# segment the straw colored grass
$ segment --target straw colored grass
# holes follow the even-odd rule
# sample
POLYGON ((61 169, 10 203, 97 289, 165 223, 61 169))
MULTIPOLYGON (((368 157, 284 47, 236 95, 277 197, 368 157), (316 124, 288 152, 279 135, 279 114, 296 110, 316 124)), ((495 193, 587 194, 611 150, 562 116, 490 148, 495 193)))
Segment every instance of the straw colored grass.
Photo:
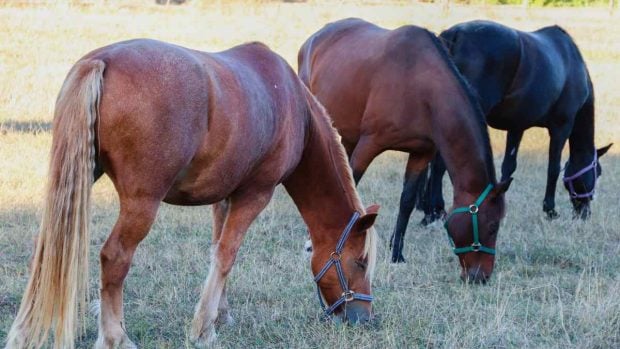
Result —
MULTIPOLYGON (((228 293, 236 326, 221 329, 218 346, 262 348, 353 347, 357 348, 404 347, 479 347, 620 348, 620 216, 620 142, 602 159, 603 173, 590 222, 572 221, 569 201, 560 183, 556 200, 562 219, 550 222, 544 219, 541 209, 545 181, 548 138, 541 129, 526 132, 514 183, 507 195, 508 211, 500 231, 496 272, 487 286, 466 286, 458 280, 458 266, 442 229, 417 227, 420 213, 413 215, 405 240, 406 265, 390 265, 387 245, 397 213, 405 155, 391 152, 378 157, 358 187, 364 203, 383 205, 376 227, 381 239, 374 286, 375 309, 380 319, 371 326, 349 327, 321 323, 308 261, 301 253, 306 230, 292 202, 282 189, 253 225, 243 245, 229 282, 228 293)), ((0 343, 4 342, 25 286, 33 236, 38 231, 51 137, 49 127, 56 95, 70 66, 88 51, 113 42, 138 37, 155 38, 206 51, 218 51, 246 41, 261 40, 283 55, 295 68, 297 50, 305 38, 329 21, 356 15, 390 28, 405 24, 417 24, 438 32, 458 22, 485 17, 527 30, 558 23, 573 35, 588 63, 596 89, 597 144, 619 141, 620 95, 617 88, 620 77, 620 18, 602 9, 524 9, 507 7, 453 7, 447 12, 437 5, 406 2, 392 4, 340 2, 279 3, 221 2, 210 5, 195 1, 186 6, 155 6, 148 2, 123 2, 77 6, 67 2, 49 7, 24 6, 0 7, 0 157, 0 343)), ((177 207, 163 205, 151 232, 139 248, 127 280, 125 298, 128 334, 142 348, 191 348, 188 338, 191 316, 209 265, 211 218, 209 207, 177 207)), ((90 286, 94 297, 98 288, 98 252, 116 219, 118 207, 115 191, 105 176, 94 186, 90 286)), ((78 342, 78 348, 92 347, 96 336, 95 318, 88 318, 86 335, 78 342)), ((504 134, 492 131, 496 163, 501 162, 504 134)), ((446 179, 447 198, 452 194, 446 179)))

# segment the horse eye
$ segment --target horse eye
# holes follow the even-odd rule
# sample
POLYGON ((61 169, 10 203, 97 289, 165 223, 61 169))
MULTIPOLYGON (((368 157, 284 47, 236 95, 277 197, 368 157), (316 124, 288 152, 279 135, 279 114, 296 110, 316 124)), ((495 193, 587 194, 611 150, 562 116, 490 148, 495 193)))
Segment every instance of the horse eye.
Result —
POLYGON ((367 263, 361 260, 355 260, 355 264, 361 269, 364 270, 367 268, 367 263))

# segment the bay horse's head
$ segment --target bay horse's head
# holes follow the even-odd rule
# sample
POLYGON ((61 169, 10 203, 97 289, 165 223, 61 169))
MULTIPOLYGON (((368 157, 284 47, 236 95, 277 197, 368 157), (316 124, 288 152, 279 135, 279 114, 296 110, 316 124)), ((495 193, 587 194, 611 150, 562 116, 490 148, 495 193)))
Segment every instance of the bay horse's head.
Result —
POLYGON ((354 323, 365 322, 371 319, 372 313, 371 279, 376 257, 376 242, 375 233, 372 227, 376 218, 379 206, 375 205, 366 208, 366 214, 354 213, 346 227, 335 227, 326 231, 311 231, 313 250, 311 265, 319 295, 319 299, 327 316, 335 315, 337 319, 354 323))
POLYGON ((612 143, 602 148, 596 150, 586 166, 582 167, 571 158, 567 161, 563 180, 564 185, 568 192, 573 206, 575 218, 587 219, 591 215, 590 202, 594 197, 596 183, 602 172, 602 169, 599 160, 610 148, 612 143))
POLYGON ((494 185, 490 183, 479 196, 472 202, 455 202, 455 206, 461 206, 452 209, 448 215, 445 224, 448 235, 453 244, 453 252, 458 256, 461 267, 461 279, 466 282, 485 283, 492 274, 494 266, 496 241, 501 219, 504 215, 504 194, 510 185, 512 178, 494 185))

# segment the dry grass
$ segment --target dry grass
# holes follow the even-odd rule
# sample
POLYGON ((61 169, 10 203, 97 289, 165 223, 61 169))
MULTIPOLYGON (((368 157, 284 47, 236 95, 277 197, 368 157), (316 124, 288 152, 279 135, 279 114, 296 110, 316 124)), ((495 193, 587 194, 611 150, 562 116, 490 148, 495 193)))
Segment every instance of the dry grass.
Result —
MULTIPOLYGON (((558 207, 563 219, 547 223, 541 212, 548 139, 541 129, 526 133, 515 182, 508 196, 508 215, 501 229, 496 273, 488 286, 476 287, 460 284, 456 259, 450 252, 443 231, 410 225, 405 246, 406 265, 388 264, 387 240, 394 225, 405 156, 391 152, 377 159, 359 187, 364 202, 383 205, 377 229, 382 238, 375 282, 376 310, 382 319, 372 326, 357 328, 324 324, 317 320, 319 312, 307 260, 300 254, 306 229, 288 197, 281 190, 248 234, 229 284, 230 300, 237 324, 220 332, 221 347, 531 347, 620 348, 620 257, 620 196, 620 143, 603 160, 604 173, 590 223, 570 221, 570 208, 564 189, 558 189, 558 207)), ((71 64, 88 51, 111 42, 138 37, 151 37, 213 52, 243 42, 260 39, 296 66, 296 51, 306 37, 329 21, 349 16, 360 16, 390 28, 412 22, 437 31, 464 20, 487 17, 525 30, 558 23, 574 36, 588 61, 597 93, 597 144, 618 140, 620 101, 617 83, 620 79, 620 17, 612 17, 603 9, 523 9, 493 7, 453 8, 446 14, 437 6, 407 3, 390 5, 316 2, 305 4, 267 3, 253 6, 245 2, 207 6, 197 4, 181 7, 135 6, 123 1, 119 6, 0 7, 0 104, 0 343, 5 338, 25 285, 32 238, 38 227, 51 137, 47 131, 56 95, 71 64)), ((209 265, 211 219, 208 207, 181 208, 164 205, 150 235, 139 248, 127 282, 125 299, 129 336, 144 348, 171 348, 190 347, 187 337, 193 308, 209 265)), ((94 186, 93 266, 98 265, 97 254, 112 226, 118 211, 116 196, 107 178, 94 186)), ((88 319, 86 335, 78 347, 91 347, 97 332, 94 319, 88 319)), ((493 142, 498 162, 503 148, 503 135, 493 131, 493 142)), ((98 273, 92 273, 91 288, 97 290, 98 273)))

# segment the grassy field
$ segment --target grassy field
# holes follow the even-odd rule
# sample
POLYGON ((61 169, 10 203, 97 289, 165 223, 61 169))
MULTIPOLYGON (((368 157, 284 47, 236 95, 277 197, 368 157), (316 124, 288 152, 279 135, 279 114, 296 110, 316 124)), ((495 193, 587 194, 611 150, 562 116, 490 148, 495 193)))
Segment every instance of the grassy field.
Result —
MULTIPOLYGON (((282 189, 249 230, 227 289, 236 325, 220 329, 218 346, 225 348, 327 348, 481 347, 620 348, 620 125, 620 17, 602 9, 529 9, 505 7, 453 7, 445 13, 440 6, 407 2, 389 5, 315 2, 300 4, 236 2, 229 4, 158 7, 143 2, 139 7, 127 1, 114 5, 31 7, 0 7, 0 177, 0 344, 4 342, 27 280, 27 266, 32 246, 32 236, 37 232, 51 140, 49 125, 57 92, 70 66, 88 51, 111 42, 138 37, 151 37, 211 52, 252 40, 264 41, 296 67, 296 52, 302 41, 328 21, 351 16, 358 16, 391 28, 406 24, 417 24, 438 32, 458 22, 478 18, 492 19, 527 30, 558 23, 572 34, 589 64, 597 96, 597 145, 618 142, 601 161, 604 171, 590 222, 571 221, 570 204, 561 184, 556 198, 561 219, 550 222, 544 219, 541 208, 545 182, 548 138, 543 130, 533 130, 525 134, 515 181, 507 195, 508 211, 499 234, 495 275, 487 286, 469 286, 458 281, 459 268, 442 229, 417 227, 421 214, 414 214, 405 240, 406 265, 390 265, 387 244, 395 222, 405 159, 404 153, 386 153, 375 161, 359 187, 364 204, 377 203, 383 206, 376 227, 381 239, 374 289, 379 320, 369 326, 349 327, 320 322, 308 260, 301 252, 307 230, 288 196, 282 189)), ((209 207, 183 208, 163 205, 151 232, 139 248, 126 283, 125 307, 128 335, 142 348, 191 348, 188 336, 193 309, 209 265, 211 218, 209 207)), ((104 177, 94 186, 93 227, 91 246, 91 291, 94 299, 98 288, 98 252, 116 219, 119 204, 110 182, 104 177)), ((90 317, 78 348, 91 347, 96 337, 95 317, 90 317)), ((491 132, 498 167, 505 135, 491 132)), ((452 193, 446 182, 447 198, 452 193)))

